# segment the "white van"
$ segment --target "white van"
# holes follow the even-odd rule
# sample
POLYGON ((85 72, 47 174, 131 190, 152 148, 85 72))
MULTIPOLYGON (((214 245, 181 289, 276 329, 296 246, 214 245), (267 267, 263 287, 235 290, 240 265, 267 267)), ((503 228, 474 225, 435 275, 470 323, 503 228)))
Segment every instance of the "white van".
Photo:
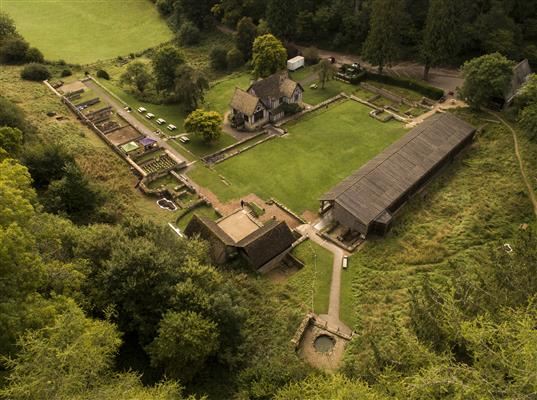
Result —
POLYGON ((144 113, 147 111, 144 107, 139 107, 137 110, 138 112, 143 114, 144 113))

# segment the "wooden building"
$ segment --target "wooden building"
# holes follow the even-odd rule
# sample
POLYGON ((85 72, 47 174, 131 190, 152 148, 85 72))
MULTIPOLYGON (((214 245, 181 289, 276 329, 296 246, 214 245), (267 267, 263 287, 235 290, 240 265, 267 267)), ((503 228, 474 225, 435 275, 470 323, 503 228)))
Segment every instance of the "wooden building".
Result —
POLYGON ((388 231, 392 223, 392 216, 412 195, 418 191, 444 166, 448 163, 467 145, 471 142, 475 133, 475 128, 450 113, 433 115, 404 136, 320 198, 322 214, 331 213, 331 218, 346 228, 366 236, 371 233, 382 235, 388 231))

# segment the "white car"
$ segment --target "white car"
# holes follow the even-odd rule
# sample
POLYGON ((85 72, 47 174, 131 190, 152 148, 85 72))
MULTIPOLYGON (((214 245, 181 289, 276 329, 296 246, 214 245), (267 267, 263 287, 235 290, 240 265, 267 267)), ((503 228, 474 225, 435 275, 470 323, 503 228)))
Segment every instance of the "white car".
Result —
POLYGON ((177 129, 177 127, 175 125, 171 124, 170 123, 167 127, 168 130, 172 131, 177 129))
POLYGON ((183 143, 187 143, 191 140, 185 135, 183 135, 179 137, 179 140, 183 143))
POLYGON ((143 114, 144 113, 147 111, 144 107, 139 107, 137 110, 138 112, 143 114))
POLYGON ((165 124, 166 122, 164 119, 160 118, 156 120, 156 123, 160 125, 165 124))
POLYGON ((147 119, 151 119, 155 117, 155 115, 151 113, 147 113, 146 116, 147 119))

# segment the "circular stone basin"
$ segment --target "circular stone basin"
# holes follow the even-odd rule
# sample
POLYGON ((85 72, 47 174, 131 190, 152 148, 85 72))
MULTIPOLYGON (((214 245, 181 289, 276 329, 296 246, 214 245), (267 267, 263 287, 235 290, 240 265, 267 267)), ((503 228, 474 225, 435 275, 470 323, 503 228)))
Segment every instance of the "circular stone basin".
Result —
POLYGON ((334 347, 335 345, 335 340, 332 336, 326 335, 319 335, 314 341, 314 346, 316 351, 320 353, 327 353, 331 351, 334 347))
POLYGON ((175 204, 171 201, 165 198, 163 198, 159 200, 158 199, 157 203, 160 207, 171 211, 175 211, 177 208, 175 204))

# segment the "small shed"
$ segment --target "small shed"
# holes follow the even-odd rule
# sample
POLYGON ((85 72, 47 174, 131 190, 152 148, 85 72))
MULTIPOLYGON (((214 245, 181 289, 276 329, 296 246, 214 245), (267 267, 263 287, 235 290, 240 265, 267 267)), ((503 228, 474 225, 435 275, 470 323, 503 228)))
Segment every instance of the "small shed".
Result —
POLYGON ((305 62, 305 60, 303 56, 297 56, 293 58, 292 58, 287 61, 287 69, 291 71, 294 71, 304 66, 305 62))
POLYGON ((122 151, 129 155, 138 153, 139 152, 141 148, 139 144, 133 141, 132 141, 120 146, 120 147, 122 151))
POLYGON ((148 137, 145 137, 139 140, 139 144, 143 146, 145 150, 148 150, 157 146, 157 141, 153 139, 148 137))

